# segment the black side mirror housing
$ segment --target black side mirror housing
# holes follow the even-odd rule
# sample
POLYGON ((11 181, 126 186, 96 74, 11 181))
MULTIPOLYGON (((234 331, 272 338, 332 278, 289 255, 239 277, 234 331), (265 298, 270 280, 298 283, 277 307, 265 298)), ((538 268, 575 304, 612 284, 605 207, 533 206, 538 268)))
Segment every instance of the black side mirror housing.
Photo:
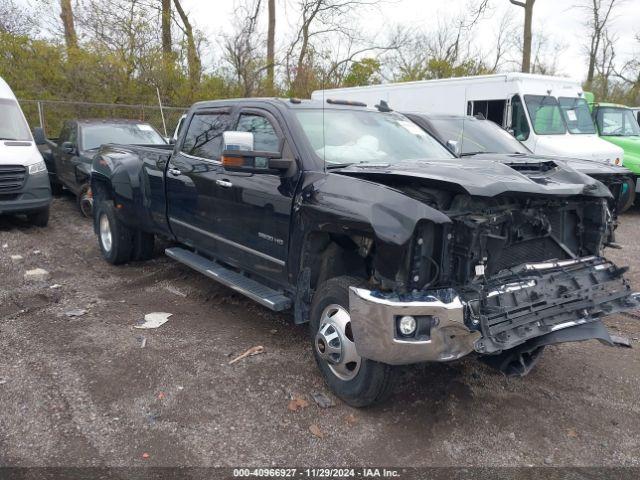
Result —
POLYGON ((46 137, 43 128, 39 127, 37 127, 33 129, 33 135, 34 141, 36 145, 45 145, 46 143, 46 137))
POLYGON ((248 151, 236 150, 226 150, 222 152, 221 162, 225 170, 231 171, 251 173, 262 173, 281 174, 287 172, 295 163, 293 159, 283 158, 281 153, 277 152, 248 151))
POLYGON ((63 152, 69 154, 73 154, 75 151, 75 147, 71 142, 67 141, 62 143, 61 148, 63 152))

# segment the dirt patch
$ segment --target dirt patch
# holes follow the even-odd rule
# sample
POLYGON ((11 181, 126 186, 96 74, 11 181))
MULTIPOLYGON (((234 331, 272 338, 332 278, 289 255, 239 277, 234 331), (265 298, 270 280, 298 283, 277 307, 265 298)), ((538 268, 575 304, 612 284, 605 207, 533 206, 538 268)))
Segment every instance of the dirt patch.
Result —
MULTIPOLYGON (((63 196, 54 200, 50 227, 38 230, 19 219, 0 218, 0 448, 0 462, 5 465, 106 466, 164 465, 168 466, 375 465, 399 466, 640 465, 640 321, 634 316, 613 316, 606 321, 612 332, 632 338, 633 349, 610 348, 593 341, 549 347, 536 370, 524 379, 506 379, 472 358, 449 364, 421 365, 404 369, 395 395, 385 405, 363 410, 352 409, 334 398, 325 387, 310 353, 306 327, 294 326, 289 315, 273 313, 159 254, 149 262, 112 267, 101 260, 90 222, 81 217, 71 196, 63 196), (173 313, 168 322, 156 330, 134 330, 135 323, 153 310, 173 313), (42 267, 52 274, 47 282, 27 283, 23 277, 25 270, 42 267), (229 365, 228 361, 254 345, 264 345, 266 352, 229 365), (310 397, 313 392, 325 392, 337 405, 321 410, 310 397), (304 398, 310 405, 293 412, 287 408, 292 397, 304 398), (66 317, 69 309, 86 309, 82 316, 66 317), (313 424, 325 435, 320 439, 309 431, 313 424), (10 255, 23 255, 23 261, 14 264, 10 255)), ((640 287, 640 211, 623 215, 617 241, 625 248, 606 252, 608 258, 631 266, 628 278, 640 287)))

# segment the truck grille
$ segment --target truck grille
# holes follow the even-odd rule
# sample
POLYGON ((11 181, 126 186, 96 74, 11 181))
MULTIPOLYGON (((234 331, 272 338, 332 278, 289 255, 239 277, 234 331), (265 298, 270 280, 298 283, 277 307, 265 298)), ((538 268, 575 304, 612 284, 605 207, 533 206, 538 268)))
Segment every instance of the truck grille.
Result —
POLYGON ((568 258, 567 253, 554 241, 548 237, 545 237, 514 244, 496 252, 496 255, 488 260, 487 266, 490 274, 496 273, 504 269, 526 263, 541 262, 548 260, 555 259, 561 260, 568 258))
POLYGON ((0 194, 12 192, 22 189, 26 178, 26 169, 24 166, 16 165, 0 165, 0 194))

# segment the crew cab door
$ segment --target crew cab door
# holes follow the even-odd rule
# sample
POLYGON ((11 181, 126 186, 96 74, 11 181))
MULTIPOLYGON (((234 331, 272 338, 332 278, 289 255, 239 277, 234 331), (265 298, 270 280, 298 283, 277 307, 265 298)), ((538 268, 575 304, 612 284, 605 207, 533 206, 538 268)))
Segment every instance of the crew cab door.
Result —
POLYGON ((76 123, 68 121, 64 124, 58 140, 57 153, 54 157, 57 177, 66 186, 75 192, 74 169, 75 165, 73 161, 77 156, 78 152, 78 129, 76 123), (73 146, 73 151, 68 152, 62 146, 67 142, 73 146))
POLYGON ((223 145, 222 140, 223 132, 230 129, 231 117, 229 108, 212 108, 196 111, 185 126, 186 130, 167 165, 165 174, 168 218, 170 228, 178 240, 196 249, 213 255, 217 254, 216 215, 217 204, 215 183, 221 167, 220 158, 223 145))
MULTIPOLYGON (((285 262, 288 250, 290 220, 297 175, 292 178, 277 173, 257 173, 253 174, 232 172, 221 169, 216 176, 216 230, 223 239, 219 246, 221 254, 230 263, 248 270, 266 274, 271 278, 279 277, 284 281, 285 269, 285 262)), ((283 144, 283 157, 293 158, 291 146, 287 141, 275 117, 265 110, 254 108, 245 108, 240 111, 234 130, 254 133, 254 151, 278 152, 283 144)))

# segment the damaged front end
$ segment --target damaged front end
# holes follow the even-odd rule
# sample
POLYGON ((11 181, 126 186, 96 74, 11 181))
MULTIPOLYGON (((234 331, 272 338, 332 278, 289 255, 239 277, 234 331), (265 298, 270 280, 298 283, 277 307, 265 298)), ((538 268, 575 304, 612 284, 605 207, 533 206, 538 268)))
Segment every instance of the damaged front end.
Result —
POLYGON ((612 220, 606 202, 601 199, 518 199, 486 200, 462 195, 447 204, 446 214, 453 220, 450 224, 418 226, 411 251, 408 255, 406 290, 350 288, 350 305, 353 333, 358 353, 363 357, 389 364, 455 360, 473 352, 507 363, 517 359, 523 366, 514 373, 524 374, 537 357, 542 347, 548 344, 596 338, 606 343, 614 344, 599 319, 609 314, 638 308, 640 300, 623 276, 626 269, 618 267, 601 256, 602 249, 613 240, 612 220), (403 321, 415 326, 414 330, 400 327, 403 321))

